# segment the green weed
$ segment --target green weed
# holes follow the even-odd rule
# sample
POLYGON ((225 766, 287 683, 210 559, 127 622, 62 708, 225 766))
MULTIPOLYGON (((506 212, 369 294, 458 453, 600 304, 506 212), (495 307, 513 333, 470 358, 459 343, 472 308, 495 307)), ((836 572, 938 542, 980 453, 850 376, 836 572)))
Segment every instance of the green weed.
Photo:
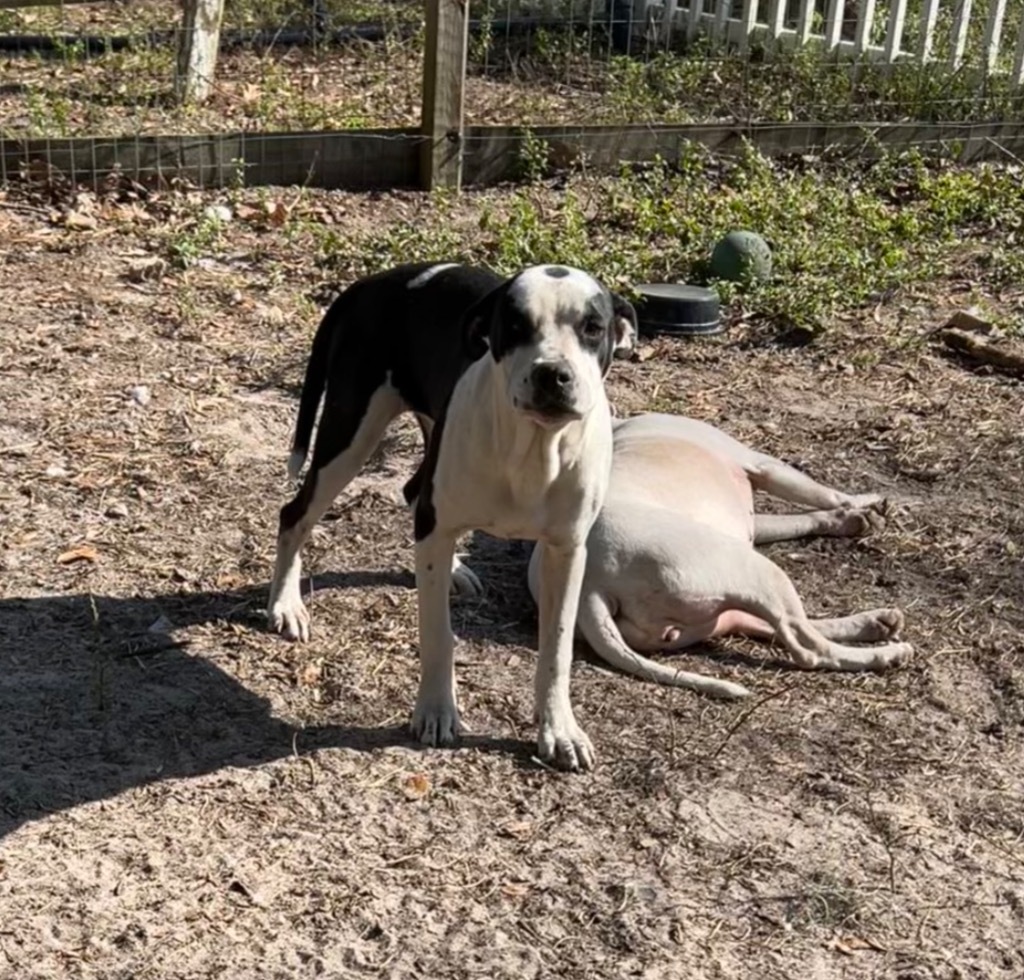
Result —
POLYGON ((834 317, 869 306, 902 289, 941 277, 955 265, 969 260, 979 280, 998 288, 1024 273, 1019 244, 1024 228, 1024 185, 1013 168, 990 165, 958 167, 911 153, 883 156, 875 162, 771 160, 750 149, 738 159, 725 160, 693 145, 675 162, 660 160, 649 166, 626 168, 614 177, 577 177, 560 193, 533 182, 509 192, 481 194, 479 224, 459 230, 448 198, 435 200, 428 218, 321 245, 321 259, 329 265, 359 274, 401 261, 451 258, 485 262, 506 273, 532 263, 563 262, 587 268, 609 283, 620 287, 647 281, 700 281, 714 243, 729 230, 746 227, 762 234, 774 248, 774 275, 769 283, 717 284, 733 307, 782 328, 821 332, 834 317))
POLYGON ((167 243, 168 254, 177 265, 187 268, 201 258, 209 256, 219 243, 223 228, 222 223, 214 214, 205 212, 178 226, 169 237, 167 243))

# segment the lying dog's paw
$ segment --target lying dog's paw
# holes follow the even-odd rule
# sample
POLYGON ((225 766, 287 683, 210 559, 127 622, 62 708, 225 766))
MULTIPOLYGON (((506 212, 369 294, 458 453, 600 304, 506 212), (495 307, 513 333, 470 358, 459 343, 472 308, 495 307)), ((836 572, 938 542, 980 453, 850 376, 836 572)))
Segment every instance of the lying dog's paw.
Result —
POLYGON ((267 614, 269 630, 282 634, 285 638, 305 642, 309 640, 310 632, 310 616, 299 594, 289 597, 283 594, 270 604, 267 614))
POLYGON ((589 738, 576 722, 571 713, 566 716, 549 712, 547 717, 541 719, 538 740, 538 755, 541 760, 563 770, 573 771, 593 769, 595 762, 595 754, 593 746, 589 738))
POLYGON ((904 615, 900 609, 894 607, 872 610, 873 626, 871 634, 867 639, 880 641, 898 638, 904 627, 905 623, 904 615))
POLYGON ((464 597, 477 597, 483 595, 483 586, 478 576, 455 556, 453 558, 451 580, 451 590, 452 594, 464 597))
POLYGON ((456 703, 449 696, 425 698, 421 695, 417 700, 410 724, 410 733, 424 744, 431 746, 450 746, 454 744, 462 729, 460 717, 456 703))
POLYGON ((840 536, 857 537, 881 530, 885 525, 885 519, 882 513, 872 508, 860 508, 849 510, 842 514, 836 533, 840 536))
POLYGON ((850 496, 849 501, 851 508, 858 510, 870 510, 875 512, 880 515, 884 516, 888 511, 889 503, 886 497, 880 494, 861 494, 850 496))
POLYGON ((910 659, 913 653, 913 647, 907 643, 894 643, 880 648, 875 652, 868 669, 882 671, 904 664, 910 659))

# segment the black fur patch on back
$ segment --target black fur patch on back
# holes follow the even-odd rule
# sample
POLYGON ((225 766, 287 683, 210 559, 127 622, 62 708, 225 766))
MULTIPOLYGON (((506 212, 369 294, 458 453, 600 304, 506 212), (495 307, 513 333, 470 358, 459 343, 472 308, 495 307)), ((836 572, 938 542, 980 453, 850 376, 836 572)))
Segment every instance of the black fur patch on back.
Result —
POLYGON ((568 277, 570 273, 568 269, 562 266, 547 266, 544 271, 546 275, 552 278, 559 279, 568 277))

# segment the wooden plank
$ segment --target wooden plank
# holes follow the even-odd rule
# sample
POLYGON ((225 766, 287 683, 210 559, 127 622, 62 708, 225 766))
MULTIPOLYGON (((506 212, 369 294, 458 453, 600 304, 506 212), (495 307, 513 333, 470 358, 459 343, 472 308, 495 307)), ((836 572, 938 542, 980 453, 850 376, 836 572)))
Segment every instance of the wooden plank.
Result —
POLYGON ((674 28, 674 22, 678 6, 678 0, 665 0, 663 11, 660 34, 662 43, 667 46, 670 44, 674 28))
POLYGON ((48 7, 87 3, 109 3, 111 0, 0 0, 0 10, 5 9, 11 9, 31 7, 48 7))
POLYGON ((769 17, 768 24, 771 37, 777 39, 781 36, 785 28, 786 0, 770 0, 769 9, 769 17))
POLYGON ((966 46, 967 36, 972 7, 972 0, 960 0, 957 9, 951 36, 950 66, 954 71, 959 69, 963 61, 966 46))
POLYGON ((827 50, 835 50, 839 45, 841 40, 843 21, 845 10, 845 0, 828 0, 825 35, 827 50))
POLYGON ((921 15, 920 31, 917 49, 917 56, 921 64, 927 63, 931 58, 933 47, 940 0, 923 0, 921 15))
POLYGON ((195 136, 16 140, 0 138, 0 172, 14 180, 23 169, 45 174, 47 168, 97 188, 113 175, 122 175, 148 186, 158 186, 173 178, 181 178, 201 187, 230 186, 236 179, 240 160, 247 185, 302 185, 353 190, 377 190, 418 185, 420 133, 418 129, 292 133, 241 133, 195 136))
POLYGON ((800 0, 800 6, 796 28, 799 42, 802 45, 806 43, 812 32, 815 12, 815 0, 800 0))
POLYGON ((712 35, 719 44, 727 37, 727 26, 732 0, 715 0, 715 8, 712 35))
MULTIPOLYGON (((747 141, 766 155, 819 152, 824 149, 843 149, 858 157, 875 157, 886 150, 910 146, 929 147, 965 162, 987 159, 1005 159, 1006 151, 1024 155, 1024 123, 861 123, 841 124, 828 122, 718 125, 591 127, 534 126, 531 135, 548 143, 554 158, 567 163, 585 159, 589 168, 614 172, 623 163, 652 161, 657 154, 669 161, 678 160, 687 144, 697 143, 722 153, 742 154, 747 141)), ((514 178, 519 164, 523 131, 516 127, 467 127, 465 135, 465 184, 484 185, 514 178)))
MULTIPOLYGON (((237 179, 237 160, 242 160, 246 183, 372 190, 416 186, 420 175, 419 129, 257 134, 245 133, 198 136, 14 140, 0 137, 0 173, 14 181, 24 168, 45 175, 47 167, 95 187, 119 173, 153 187, 176 176, 205 187, 229 185, 237 179)), ((697 143, 725 153, 742 153, 747 141, 767 155, 845 148, 851 154, 870 157, 888 149, 910 146, 932 147, 965 162, 984 159, 1005 159, 1007 151, 1024 157, 1024 123, 838 123, 826 122, 735 125, 535 127, 531 135, 549 143, 557 160, 584 159, 595 169, 614 170, 620 163, 650 161, 659 153, 670 162, 677 159, 688 144, 697 143)), ((484 126, 465 129, 465 183, 478 185, 513 178, 520 164, 524 131, 521 127, 484 126)))
POLYGON ((208 98, 214 87, 221 24, 223 15, 224 0, 185 0, 183 21, 179 34, 177 69, 175 77, 175 96, 181 102, 202 102, 208 98))
POLYGON ((860 0, 860 7, 855 37, 855 53, 859 56, 863 54, 871 43, 871 35, 874 25, 876 0, 860 0))
POLYGON ((982 50, 983 65, 987 73, 991 73, 996 64, 998 57, 1006 8, 1006 0, 991 0, 986 21, 982 50))
MULTIPOLYGON (((800 32, 794 28, 783 28, 778 38, 772 38, 771 29, 765 24, 757 24, 750 28, 746 27, 741 20, 735 17, 729 17, 725 23, 725 37, 727 41, 740 47, 746 42, 774 40, 781 49, 790 50, 800 47, 820 48, 828 43, 825 35, 811 34, 806 41, 801 41, 800 32)), ((873 61, 882 61, 886 55, 886 48, 880 44, 868 44, 864 50, 858 52, 856 41, 841 41, 836 42, 831 50, 844 54, 857 55, 869 58, 873 61)), ((706 13, 701 16, 699 23, 710 30, 713 26, 716 14, 706 13)), ((897 60, 914 56, 910 52, 901 50, 893 55, 897 60)))
POLYGON ((1013 66, 1011 70, 1011 84, 1018 88, 1024 87, 1024 7, 1021 10, 1021 20, 1018 31, 1017 43, 1014 58, 1013 66))
POLYGON ((458 0, 428 0, 427 9, 424 62, 421 124, 424 140, 421 165, 421 185, 426 189, 441 187, 459 188, 461 182, 464 93, 468 36, 468 5, 458 0))
POLYGON ((740 35, 738 41, 740 52, 746 52, 749 48, 751 35, 756 23, 758 8, 758 0, 743 0, 743 6, 740 21, 740 35))
MULTIPOLYGON (((770 28, 764 24, 758 24, 748 31, 744 29, 740 21, 731 18, 726 25, 726 36, 729 41, 739 44, 742 33, 749 41, 760 40, 767 40, 771 38, 770 28)), ((818 48, 828 45, 827 39, 821 35, 810 35, 805 42, 801 43, 798 31, 792 28, 784 28, 778 38, 771 39, 782 49, 789 50, 803 46, 818 48)), ((870 44, 862 51, 858 51, 856 42, 852 40, 839 40, 832 49, 835 52, 851 56, 855 55, 879 62, 885 58, 885 49, 883 45, 870 44)), ((897 60, 913 57, 909 52, 901 52, 895 56, 897 60)), ((705 15, 707 21, 710 15, 705 15)))
MULTIPOLYGON (((645 45, 650 37, 650 32, 653 27, 651 12, 652 4, 647 0, 632 0, 631 4, 626 5, 630 11, 629 15, 631 40, 630 49, 633 50, 633 28, 639 27, 638 35, 645 45)), ((571 28, 575 12, 574 6, 570 2, 568 12, 564 6, 560 12, 555 12, 555 18, 561 21, 563 25, 568 21, 571 28)))
POLYGON ((907 0, 891 0, 890 13, 886 29, 886 35, 884 44, 885 56, 885 62, 894 63, 900 55, 905 23, 907 0))
POLYGON ((696 36, 703 12, 704 0, 689 0, 687 19, 686 32, 687 39, 691 40, 696 36))

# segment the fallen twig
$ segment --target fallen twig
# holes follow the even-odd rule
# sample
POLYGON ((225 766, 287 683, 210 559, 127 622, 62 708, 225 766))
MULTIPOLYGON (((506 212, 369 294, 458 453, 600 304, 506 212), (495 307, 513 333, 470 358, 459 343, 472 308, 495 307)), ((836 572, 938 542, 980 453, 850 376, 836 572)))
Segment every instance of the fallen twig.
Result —
POLYGON ((945 345, 970 358, 997 368, 1019 374, 1024 374, 1024 354, 1017 351, 1003 348, 976 335, 959 329, 947 328, 940 333, 940 337, 945 345))
POLYGON ((0 209, 7 210, 49 218, 51 217, 51 212, 43 208, 17 202, 0 202, 0 209))

